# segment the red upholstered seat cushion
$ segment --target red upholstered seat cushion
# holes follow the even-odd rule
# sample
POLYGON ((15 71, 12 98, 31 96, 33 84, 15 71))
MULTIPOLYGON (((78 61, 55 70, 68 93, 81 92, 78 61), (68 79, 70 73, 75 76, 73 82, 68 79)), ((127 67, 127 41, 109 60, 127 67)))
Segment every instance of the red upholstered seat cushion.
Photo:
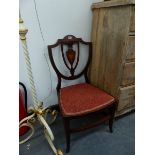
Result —
POLYGON ((106 93, 102 90, 94 86, 89 84, 83 83, 84 84, 79 84, 66 87, 60 89, 60 107, 64 116, 76 116, 99 110, 113 103, 114 99, 114 98, 106 93))

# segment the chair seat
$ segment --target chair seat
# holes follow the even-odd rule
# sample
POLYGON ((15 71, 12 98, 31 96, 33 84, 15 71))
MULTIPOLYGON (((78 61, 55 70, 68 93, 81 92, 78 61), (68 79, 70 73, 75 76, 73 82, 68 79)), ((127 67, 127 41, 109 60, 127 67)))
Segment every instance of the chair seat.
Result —
POLYGON ((62 111, 62 113, 64 117, 77 116, 88 113, 97 111, 102 109, 108 106, 113 103, 114 99, 114 98, 102 90, 92 85, 85 83, 81 83, 83 84, 78 84, 66 87, 60 89, 60 107, 62 111))

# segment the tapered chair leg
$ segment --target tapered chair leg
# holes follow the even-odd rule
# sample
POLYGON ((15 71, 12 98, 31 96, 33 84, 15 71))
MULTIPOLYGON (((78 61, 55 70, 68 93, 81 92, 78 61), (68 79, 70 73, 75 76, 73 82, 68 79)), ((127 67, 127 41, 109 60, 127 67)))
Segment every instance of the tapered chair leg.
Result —
POLYGON ((112 134, 113 131, 113 120, 114 119, 110 118, 109 123, 109 129, 112 134))
POLYGON ((112 134, 113 130, 113 125, 114 117, 116 108, 115 104, 114 106, 110 108, 110 112, 111 118, 109 120, 109 129, 112 134))
POLYGON ((66 142, 66 152, 67 154, 70 150, 70 122, 68 118, 64 118, 64 126, 65 130, 66 142))

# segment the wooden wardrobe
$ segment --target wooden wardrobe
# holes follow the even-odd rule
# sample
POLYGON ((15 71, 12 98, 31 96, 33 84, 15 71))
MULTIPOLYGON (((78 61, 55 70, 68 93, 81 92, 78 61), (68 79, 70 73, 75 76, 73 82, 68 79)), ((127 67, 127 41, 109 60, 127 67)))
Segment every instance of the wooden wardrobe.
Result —
POLYGON ((93 15, 92 32, 92 36, 93 50, 92 61, 90 66, 89 73, 90 82, 94 85, 106 91, 119 99, 118 107, 116 115, 120 115, 130 111, 134 109, 135 99, 135 10, 135 4, 134 0, 112 0, 110 1, 105 1, 98 3, 94 3, 92 6, 93 15))

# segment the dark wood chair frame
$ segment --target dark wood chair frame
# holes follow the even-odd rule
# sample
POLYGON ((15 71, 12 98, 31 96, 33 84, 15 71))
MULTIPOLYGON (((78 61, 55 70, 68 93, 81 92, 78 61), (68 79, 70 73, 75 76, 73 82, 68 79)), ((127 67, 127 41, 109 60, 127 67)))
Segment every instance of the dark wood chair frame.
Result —
MULTIPOLYGON (((57 87, 58 101, 59 99, 59 94, 61 87, 61 81, 62 79, 69 80, 74 80, 84 75, 87 84, 88 82, 89 84, 88 75, 87 77, 88 67, 89 65, 91 60, 92 54, 92 43, 83 41, 81 38, 76 38, 75 36, 71 35, 67 35, 62 39, 58 39, 56 43, 52 45, 48 45, 48 52, 50 60, 51 63, 57 75, 58 81, 57 87), (61 73, 56 66, 56 64, 55 64, 52 52, 52 48, 58 47, 56 46, 60 46, 61 48, 61 52, 64 63, 69 70, 71 75, 70 76, 66 76, 61 73), (89 46, 89 53, 88 60, 85 67, 84 68, 78 75, 74 75, 75 71, 76 68, 79 62, 79 58, 80 50, 79 45, 80 43, 85 45, 89 46), (68 49, 66 53, 66 58, 68 59, 68 63, 66 62, 63 46, 66 45, 68 46, 68 49), (73 45, 77 45, 77 59, 76 56, 76 52, 73 49, 73 45), (75 57, 76 59, 76 61, 75 65, 73 65, 75 60, 75 57), (70 65, 68 65, 69 62, 70 65)), ((63 119, 66 137, 66 144, 67 144, 66 148, 66 152, 69 152, 70 148, 70 137, 71 133, 74 133, 82 131, 96 126, 108 120, 109 122, 109 126, 110 132, 113 132, 113 124, 114 116, 117 105, 117 100, 114 100, 110 105, 100 110, 93 112, 85 114, 77 115, 79 116, 66 117, 62 115, 63 119), (93 114, 99 113, 104 111, 105 109, 109 111, 108 115, 105 116, 101 119, 100 120, 82 127, 78 128, 70 128, 70 122, 72 119, 76 119, 87 116, 93 114)), ((61 106, 60 109, 61 111, 61 106)))

